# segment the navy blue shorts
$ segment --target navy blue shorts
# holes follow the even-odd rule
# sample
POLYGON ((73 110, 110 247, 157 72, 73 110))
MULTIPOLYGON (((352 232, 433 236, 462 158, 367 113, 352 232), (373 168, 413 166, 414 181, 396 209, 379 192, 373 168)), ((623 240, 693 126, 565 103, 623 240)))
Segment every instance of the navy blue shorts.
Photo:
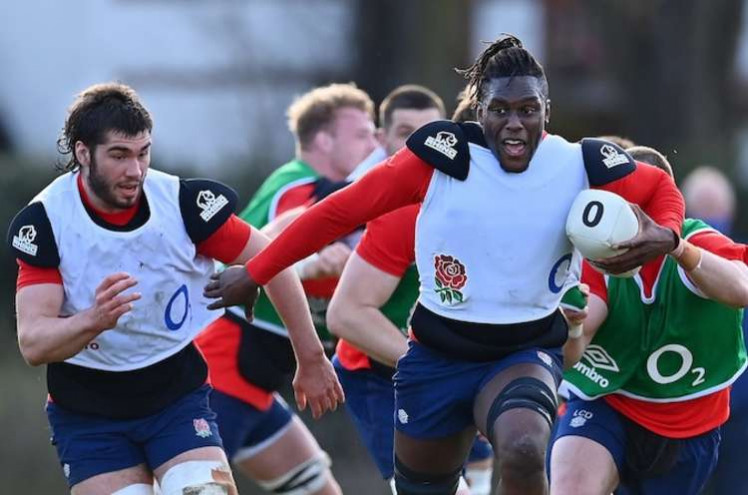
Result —
POLYGON ((512 366, 524 363, 535 363, 549 370, 558 385, 561 375, 562 357, 560 348, 550 349, 532 348, 514 353, 498 361, 480 362, 470 362, 453 359, 431 350, 416 342, 410 340, 407 352, 398 362, 395 378, 396 428, 403 433, 414 438, 423 439, 441 438, 455 434, 474 424, 473 409, 476 396, 495 375, 512 366))
MULTIPOLYGON (((336 356, 333 356, 333 363, 346 396, 345 405, 365 446, 374 460, 383 478, 390 479, 394 473, 393 455, 394 447, 394 425, 395 395, 393 382, 371 371, 362 369, 353 371, 348 370, 343 367, 336 356)), ((482 438, 476 438, 467 461, 474 462, 492 458, 493 452, 490 443, 482 438)))
POLYGON ((222 447, 214 412, 210 408, 208 402, 211 389, 207 384, 183 397, 157 414, 133 420, 112 420, 100 416, 80 414, 62 408, 52 402, 48 403, 46 409, 52 432, 52 443, 56 448, 61 465, 70 487, 94 476, 145 464, 150 470, 154 470, 167 461, 184 452, 201 447, 222 447))
MULTIPOLYGON (((701 435, 683 440, 674 467, 665 475, 643 479, 625 478, 615 493, 619 495, 685 495, 701 493, 717 463, 720 432, 718 427, 701 435)), ((564 436, 573 435, 588 438, 600 444, 610 452, 617 467, 619 474, 624 472, 626 437, 624 419, 602 399, 588 401, 572 396, 564 415, 559 418, 552 442, 564 436)))
POLYGON ((392 478, 394 471, 393 461, 394 435, 393 413, 395 404, 394 387, 392 382, 368 370, 361 370, 351 371, 344 368, 340 363, 337 356, 333 356, 333 363, 346 397, 345 406, 365 446, 374 460, 383 478, 388 479, 392 478))
POLYGON ((224 448, 229 459, 233 462, 239 462, 254 455, 270 445, 287 430, 293 418, 293 414, 280 396, 276 393, 272 404, 268 410, 262 411, 245 402, 214 389, 210 401, 210 406, 217 415, 217 422, 223 441, 224 448))

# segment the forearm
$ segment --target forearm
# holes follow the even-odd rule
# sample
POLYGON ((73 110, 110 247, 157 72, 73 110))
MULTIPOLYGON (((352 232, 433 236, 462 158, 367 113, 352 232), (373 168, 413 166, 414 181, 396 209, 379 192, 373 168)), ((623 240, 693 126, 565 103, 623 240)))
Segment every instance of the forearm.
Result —
POLYGON ((564 369, 568 369, 572 367, 580 360, 586 349, 607 317, 608 312, 607 303, 600 297, 592 292, 588 299, 587 315, 582 324, 582 334, 577 338, 568 338, 562 349, 564 365, 564 369))
POLYGON ((726 305, 738 308, 748 306, 748 269, 743 262, 728 260, 691 244, 686 241, 682 241, 684 244, 682 252, 677 252, 674 256, 676 260, 686 272, 689 278, 700 291, 708 298, 726 305))
POLYGON ((281 272, 263 287, 288 330, 289 337, 298 362, 316 355, 323 355, 324 351, 313 324, 308 305, 300 280, 291 268, 281 272))
POLYGON ((399 329, 377 308, 365 306, 346 306, 346 310, 338 310, 334 307, 330 308, 328 315, 328 326, 332 333, 349 342, 372 358, 386 365, 394 367, 397 361, 407 350, 407 339, 399 329))
POLYGON ((583 333, 579 338, 568 338, 562 349, 564 370, 567 370, 573 367, 581 358, 587 346, 591 340, 591 338, 583 333))
POLYGON ((92 328, 86 321, 86 314, 79 313, 67 318, 37 316, 32 319, 19 319, 18 328, 18 337, 20 350, 27 363, 33 366, 55 362, 61 362, 74 356, 86 347, 102 331, 92 328))

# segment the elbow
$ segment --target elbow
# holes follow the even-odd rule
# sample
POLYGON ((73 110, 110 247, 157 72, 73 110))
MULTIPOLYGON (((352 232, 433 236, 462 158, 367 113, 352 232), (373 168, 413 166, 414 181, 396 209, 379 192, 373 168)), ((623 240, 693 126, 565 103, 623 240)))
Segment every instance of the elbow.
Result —
POLYGON ((334 299, 328 308, 326 316, 326 323, 330 332, 338 338, 347 339, 350 316, 350 309, 345 309, 345 303, 340 303, 335 300, 334 299))
POLYGON ((738 308, 744 308, 748 307, 748 281, 744 281, 744 283, 741 283, 739 289, 734 292, 736 296, 735 301, 731 303, 731 306, 738 308))
POLYGON ((46 363, 44 357, 40 351, 34 346, 23 342, 22 339, 19 339, 19 346, 21 354, 26 363, 30 366, 34 367, 39 366, 46 363))

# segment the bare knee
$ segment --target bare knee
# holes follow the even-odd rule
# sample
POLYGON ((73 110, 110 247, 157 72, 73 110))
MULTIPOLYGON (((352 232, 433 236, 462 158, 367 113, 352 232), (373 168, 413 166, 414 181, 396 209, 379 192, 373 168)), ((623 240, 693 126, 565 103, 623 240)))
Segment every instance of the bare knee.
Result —
POLYGON ((607 494, 613 492, 617 486, 619 481, 617 468, 611 454, 606 448, 594 441, 583 437, 570 435, 561 437, 554 442, 551 453, 551 492, 555 495, 588 495, 607 494))
POLYGON ((539 435, 527 432, 522 432, 498 442, 497 457, 502 478, 528 477, 544 472, 547 438, 543 438, 539 435))

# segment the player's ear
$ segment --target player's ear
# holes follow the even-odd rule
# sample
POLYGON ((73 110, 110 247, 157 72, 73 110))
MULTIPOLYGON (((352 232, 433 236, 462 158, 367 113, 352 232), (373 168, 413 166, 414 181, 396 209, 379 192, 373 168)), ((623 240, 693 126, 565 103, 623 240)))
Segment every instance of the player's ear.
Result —
POLYGON ((545 123, 548 124, 550 120, 551 112, 551 101, 550 99, 546 99, 545 104, 545 123))
POLYGON ((476 118, 478 122, 482 122, 483 121, 484 113, 484 107, 481 103, 477 103, 475 106, 475 110, 476 118))
POLYGON ((90 149, 81 141, 76 141, 74 148, 75 157, 78 162, 79 163, 84 166, 89 166, 90 162, 90 149))
POLYGON ((326 153, 332 151, 333 145, 333 138, 329 131, 323 129, 317 132, 314 137, 312 141, 313 146, 319 150, 326 153))

